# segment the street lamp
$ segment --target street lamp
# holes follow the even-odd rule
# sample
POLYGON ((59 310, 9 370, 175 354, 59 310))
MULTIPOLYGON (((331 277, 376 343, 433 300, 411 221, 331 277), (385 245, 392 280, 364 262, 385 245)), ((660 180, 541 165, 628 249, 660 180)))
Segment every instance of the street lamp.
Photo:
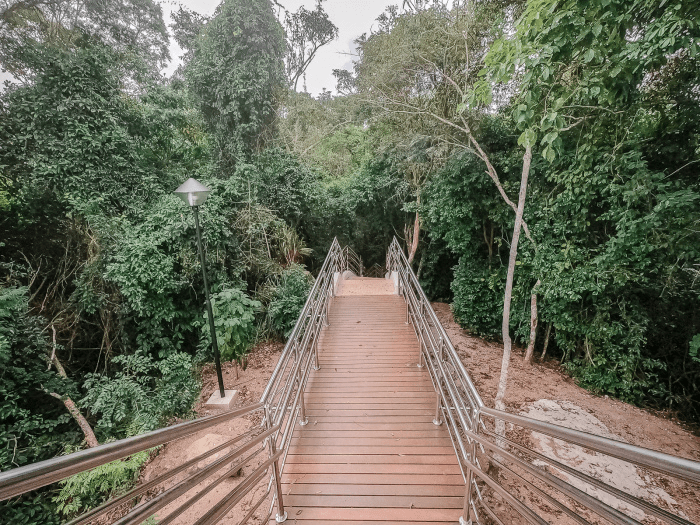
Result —
POLYGON ((205 257, 202 245, 199 218, 199 206, 204 204, 211 190, 193 178, 190 178, 176 189, 174 193, 190 206, 194 214, 196 230, 196 236, 204 285, 207 310, 216 370, 219 388, 219 397, 214 393, 205 406, 212 408, 230 407, 238 391, 225 391, 221 367, 220 356, 214 323, 213 312, 210 299, 210 295, 206 271, 205 257))

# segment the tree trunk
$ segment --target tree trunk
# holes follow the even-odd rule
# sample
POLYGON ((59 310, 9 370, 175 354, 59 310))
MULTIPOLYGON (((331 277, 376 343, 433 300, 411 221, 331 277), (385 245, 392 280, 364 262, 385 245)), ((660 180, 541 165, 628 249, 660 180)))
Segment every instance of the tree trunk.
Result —
MULTIPOLYGON (((503 310, 502 333, 504 348, 501 371, 495 403, 495 409, 505 411, 504 399, 506 392, 509 365, 512 347, 512 343, 509 332, 510 314, 512 296, 513 280, 517 256, 517 250, 523 219, 528 179, 532 155, 531 146, 527 146, 523 159, 523 165, 521 182, 513 235, 510 250, 509 260, 504 298, 503 310)), ((501 436, 505 436, 505 424, 504 420, 496 419, 496 433, 501 436)))
POLYGON ((532 362, 534 351, 538 322, 537 296, 536 291, 541 283, 542 282, 538 279, 532 291, 531 298, 531 321, 530 338, 524 359, 525 363, 532 364, 532 362))
POLYGON ((552 323, 550 322, 547 327, 544 344, 543 350, 540 359, 543 360, 546 354, 550 338, 552 323))
POLYGON ((419 217, 419 213, 417 210, 416 213, 414 224, 412 239, 408 260, 409 265, 411 264, 415 256, 418 247, 420 228, 419 217))
POLYGON ((92 448, 98 446, 99 443, 90 425, 85 418, 80 412, 78 408, 72 400, 68 397, 63 397, 56 393, 53 392, 49 395, 61 400, 80 427, 84 434, 88 447, 92 448))
MULTIPOLYGON (((83 432, 88 446, 90 448, 98 446, 99 443, 90 425, 70 397, 60 395, 52 391, 50 395, 62 401, 64 405, 75 420, 83 432)), ((60 362, 56 354, 56 329, 52 324, 53 338, 53 347, 50 359, 49 367, 53 364, 56 368, 60 376, 67 379, 67 375, 64 368, 60 362)))

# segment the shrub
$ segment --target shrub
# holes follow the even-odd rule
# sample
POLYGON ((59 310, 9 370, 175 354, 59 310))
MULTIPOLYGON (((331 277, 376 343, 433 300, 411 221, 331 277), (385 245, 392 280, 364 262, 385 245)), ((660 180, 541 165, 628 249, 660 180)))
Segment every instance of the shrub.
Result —
MULTIPOLYGON (((217 340, 222 360, 236 360, 240 362, 247 353, 255 337, 255 313, 261 308, 261 303, 255 300, 250 299, 246 293, 237 288, 224 288, 223 290, 212 295, 211 299, 217 340)), ((202 327, 202 335, 201 346, 211 347, 210 331, 206 312, 204 313, 205 323, 202 327)))
POLYGON ((282 273, 279 284, 275 289, 268 307, 268 316, 270 327, 274 333, 286 339, 291 333, 304 305, 311 288, 313 280, 301 266, 295 264, 290 266, 282 273))
POLYGON ((199 386, 193 375, 192 357, 183 353, 175 353, 161 361, 155 362, 151 357, 139 354, 115 357, 111 363, 121 365, 122 369, 111 377, 103 374, 89 374, 84 385, 85 391, 89 393, 82 399, 81 404, 100 416, 94 430, 103 438, 107 436, 121 438, 135 435, 162 427, 172 417, 185 415, 190 411, 199 391, 199 386))
POLYGON ((61 490, 58 496, 52 500, 58 504, 58 511, 66 517, 74 516, 93 508, 110 499, 126 492, 132 488, 137 480, 141 468, 149 458, 149 451, 142 451, 125 459, 114 461, 87 471, 72 476, 60 482, 61 490))

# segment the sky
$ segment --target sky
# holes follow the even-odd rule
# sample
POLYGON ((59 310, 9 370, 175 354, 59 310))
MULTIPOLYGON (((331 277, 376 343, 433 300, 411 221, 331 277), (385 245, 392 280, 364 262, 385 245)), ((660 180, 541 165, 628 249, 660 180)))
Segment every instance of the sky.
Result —
MULTIPOLYGON (((338 27, 339 35, 337 40, 320 49, 307 71, 306 84, 308 92, 314 95, 319 94, 324 88, 335 92, 336 81, 332 74, 332 69, 346 69, 351 70, 354 50, 354 40, 362 34, 370 31, 375 24, 376 18, 391 4, 401 4, 401 0, 327 0, 322 4, 331 21, 338 27)), ((191 10, 207 15, 212 14, 221 0, 167 0, 162 3, 166 24, 171 25, 170 13, 177 10, 179 3, 191 10)), ((291 11, 295 11, 302 5, 311 11, 315 5, 315 0, 280 0, 281 4, 291 11)), ((176 69, 183 51, 172 41, 170 52, 173 61, 165 73, 168 74, 176 69)), ((300 81, 299 90, 303 89, 300 81)))

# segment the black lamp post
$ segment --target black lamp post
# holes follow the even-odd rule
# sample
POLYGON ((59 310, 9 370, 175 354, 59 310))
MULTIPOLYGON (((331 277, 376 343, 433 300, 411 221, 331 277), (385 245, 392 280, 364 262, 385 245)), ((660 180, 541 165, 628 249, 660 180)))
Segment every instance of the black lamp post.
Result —
POLYGON ((214 322, 209 289, 206 271, 205 257, 202 245, 201 236, 201 230, 199 220, 199 206, 204 204, 211 190, 191 177, 173 192, 180 197, 187 204, 191 207, 194 214, 196 230, 196 236, 204 284, 206 303, 216 370, 218 380, 220 397, 223 401, 225 394, 219 351, 214 322))

